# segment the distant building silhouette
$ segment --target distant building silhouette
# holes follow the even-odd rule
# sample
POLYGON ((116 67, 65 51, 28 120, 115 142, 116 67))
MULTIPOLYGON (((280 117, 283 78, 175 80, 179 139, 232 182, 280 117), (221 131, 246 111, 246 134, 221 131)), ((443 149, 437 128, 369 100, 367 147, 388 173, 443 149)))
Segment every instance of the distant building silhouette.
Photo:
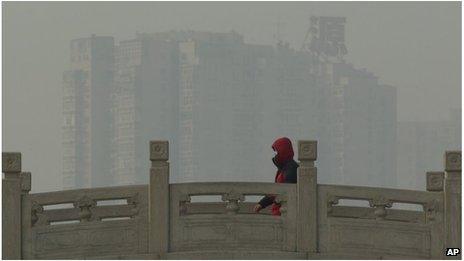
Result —
MULTIPOLYGON (((137 34, 136 39, 121 41, 117 47, 115 54, 116 67, 115 82, 115 91, 113 95, 113 127, 114 133, 112 141, 112 154, 113 166, 112 170, 116 184, 133 184, 147 182, 145 173, 149 168, 149 164, 144 156, 146 152, 147 141, 154 138, 170 140, 172 145, 171 155, 173 161, 177 161, 177 119, 179 107, 178 102, 178 53, 175 45, 161 39, 157 39, 145 34, 137 34)), ((177 164, 173 164, 173 171, 177 171, 177 164)))
POLYGON ((396 183, 396 131, 397 115, 396 88, 379 84, 376 76, 369 72, 356 69, 350 64, 342 62, 326 64, 327 87, 331 92, 329 99, 329 120, 327 128, 329 145, 327 158, 321 160, 329 173, 333 173, 333 179, 329 181, 344 184, 356 184, 394 187, 396 183))
POLYGON ((70 58, 71 62, 70 70, 65 72, 63 76, 63 115, 64 119, 62 127, 63 135, 62 139, 63 151, 63 188, 101 186, 111 181, 110 163, 111 116, 110 112, 111 104, 110 96, 113 88, 113 67, 114 63, 113 54, 113 37, 93 36, 91 37, 72 40, 70 48, 71 52, 70 58))
MULTIPOLYGON (((376 77, 343 61, 342 56, 346 52, 339 37, 332 35, 341 51, 334 53, 334 59, 327 59, 304 49, 299 51, 282 44, 275 46, 244 43, 242 36, 234 32, 220 33, 185 31, 171 31, 151 34, 137 34, 134 39, 121 41, 113 50, 113 43, 108 43, 107 62, 89 63, 84 72, 75 69, 65 74, 65 88, 77 91, 99 90, 92 100, 102 99, 97 108, 107 108, 109 123, 101 122, 100 139, 93 138, 97 132, 79 132, 88 143, 63 141, 64 148, 76 154, 65 154, 65 187, 80 186, 93 186, 106 182, 125 184, 146 183, 149 162, 145 159, 146 141, 153 139, 170 140, 171 177, 173 182, 245 180, 272 180, 275 169, 271 161, 271 142, 279 136, 287 136, 293 139, 316 139, 320 141, 318 168, 326 174, 319 179, 326 183, 391 186, 395 184, 396 173, 396 88, 379 84, 376 77), (102 171, 77 171, 69 163, 81 160, 77 155, 92 157, 89 147, 93 140, 92 146, 101 150, 103 159, 92 158, 92 164, 97 164, 102 171), (102 84, 84 88, 75 83, 87 70, 94 77, 105 78, 112 88, 102 84), (114 71, 114 78, 102 77, 114 71)), ((74 114, 100 115, 96 109, 79 109, 74 114)), ((63 128, 65 136, 78 131, 67 125, 63 128)), ((65 101, 75 94, 69 91, 64 96, 65 101)), ((65 109, 65 121, 71 112, 65 109)), ((343 28, 334 23, 336 31, 343 28)), ((87 129, 90 121, 81 127, 87 129)))

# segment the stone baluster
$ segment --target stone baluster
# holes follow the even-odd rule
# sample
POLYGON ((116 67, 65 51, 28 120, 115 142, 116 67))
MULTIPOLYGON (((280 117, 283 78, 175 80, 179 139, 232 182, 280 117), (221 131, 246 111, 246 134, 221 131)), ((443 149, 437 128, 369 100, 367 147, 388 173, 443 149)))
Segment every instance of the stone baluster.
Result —
POLYGON ((138 193, 135 193, 134 195, 129 198, 127 198, 127 204, 131 206, 132 206, 131 213, 131 218, 140 218, 139 213, 140 212, 139 205, 139 197, 140 197, 138 193))
POLYGON ((378 196, 371 200, 369 200, 369 206, 375 208, 374 212, 375 218, 378 220, 384 220, 387 214, 386 208, 391 208, 392 206, 392 202, 389 200, 381 196, 378 196))
POLYGON ((79 209, 79 218, 81 222, 86 222, 94 220, 95 218, 92 214, 92 210, 96 205, 96 201, 92 199, 87 196, 84 196, 80 198, 75 202, 73 203, 74 207, 79 209))
MULTIPOLYGON (((445 177, 444 181, 445 221, 445 248, 461 248, 461 151, 447 151, 445 154, 445 177)), ((459 254, 455 259, 461 259, 461 254, 459 254)))
POLYGON ((339 198, 335 196, 332 195, 327 198, 327 214, 329 214, 330 215, 333 211, 333 206, 335 206, 339 204, 339 198))
POLYGON ((180 196, 179 203, 179 215, 186 215, 188 212, 187 204, 191 202, 191 197, 189 195, 183 194, 185 195, 180 196))
POLYGON ((302 252, 317 252, 317 204, 317 168, 313 165, 317 157, 317 141, 302 140, 298 142, 298 156, 299 164, 297 180, 297 192, 298 198, 297 213, 297 251, 302 252))
POLYGON ((49 223, 49 221, 47 219, 43 214, 44 210, 43 206, 42 206, 35 201, 32 201, 30 205, 31 209, 31 226, 40 225, 48 225, 49 223))
POLYGON ((22 207, 21 200, 22 191, 21 166, 21 153, 2 153, 2 170, 4 174, 4 178, 2 182, 2 259, 21 259, 21 223, 22 219, 21 214, 22 207))
POLYGON ((150 155, 151 167, 150 172, 149 195, 149 249, 150 253, 154 254, 154 258, 161 259, 166 259, 166 253, 168 252, 169 230, 169 161, 169 146, 168 141, 150 141, 150 155))
POLYGON ((226 213, 229 214, 235 214, 239 211, 240 207, 239 205, 239 201, 242 202, 244 201, 244 195, 240 193, 233 192, 229 192, 229 193, 223 195, 221 200, 226 202, 226 213))

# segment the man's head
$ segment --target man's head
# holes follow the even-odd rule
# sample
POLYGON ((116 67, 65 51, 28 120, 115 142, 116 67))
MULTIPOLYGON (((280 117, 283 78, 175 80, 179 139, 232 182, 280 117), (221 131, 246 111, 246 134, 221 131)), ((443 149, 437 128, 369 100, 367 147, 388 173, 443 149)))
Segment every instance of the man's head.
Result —
POLYGON ((277 153, 274 157, 273 160, 274 164, 279 168, 281 168, 284 164, 293 159, 294 153, 293 149, 292 144, 289 138, 285 137, 284 137, 277 139, 272 145, 272 149, 277 153))

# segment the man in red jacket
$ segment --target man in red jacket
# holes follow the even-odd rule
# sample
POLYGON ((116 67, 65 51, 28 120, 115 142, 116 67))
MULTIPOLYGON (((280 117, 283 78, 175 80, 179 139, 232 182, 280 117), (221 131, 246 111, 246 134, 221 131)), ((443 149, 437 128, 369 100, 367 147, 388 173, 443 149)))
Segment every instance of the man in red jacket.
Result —
MULTIPOLYGON (((293 159, 294 154, 291 141, 287 137, 283 137, 278 139, 273 143, 272 148, 276 153, 272 160, 278 169, 276 173, 275 180, 276 183, 297 183, 297 171, 298 165, 293 159)), ((280 215, 280 205, 274 202, 275 196, 271 195, 267 195, 260 200, 258 204, 254 206, 254 211, 258 212, 262 209, 272 204, 272 215, 280 215)))

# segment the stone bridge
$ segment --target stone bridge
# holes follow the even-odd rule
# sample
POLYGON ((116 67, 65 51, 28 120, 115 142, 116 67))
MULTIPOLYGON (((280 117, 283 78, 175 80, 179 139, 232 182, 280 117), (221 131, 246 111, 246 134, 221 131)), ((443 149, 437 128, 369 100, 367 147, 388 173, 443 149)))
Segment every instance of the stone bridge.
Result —
POLYGON ((168 141, 150 141, 150 157, 151 163, 149 184, 72 190, 42 193, 31 193, 31 173, 21 171, 21 153, 3 153, 3 259, 10 259, 445 259, 445 248, 461 247, 461 151, 445 152, 444 172, 427 172, 427 191, 420 191, 352 186, 318 184, 316 167, 317 141, 298 141, 298 160, 300 165, 297 184, 282 184, 251 182, 226 182, 169 184, 168 141), (282 216, 272 216, 267 211, 257 214, 251 211, 257 197, 272 193, 282 205, 282 216), (217 202, 196 202, 194 197, 219 195, 217 202), (398 209, 398 204, 416 204, 415 210, 398 209), (366 202, 365 206, 346 204, 354 201, 366 202))

